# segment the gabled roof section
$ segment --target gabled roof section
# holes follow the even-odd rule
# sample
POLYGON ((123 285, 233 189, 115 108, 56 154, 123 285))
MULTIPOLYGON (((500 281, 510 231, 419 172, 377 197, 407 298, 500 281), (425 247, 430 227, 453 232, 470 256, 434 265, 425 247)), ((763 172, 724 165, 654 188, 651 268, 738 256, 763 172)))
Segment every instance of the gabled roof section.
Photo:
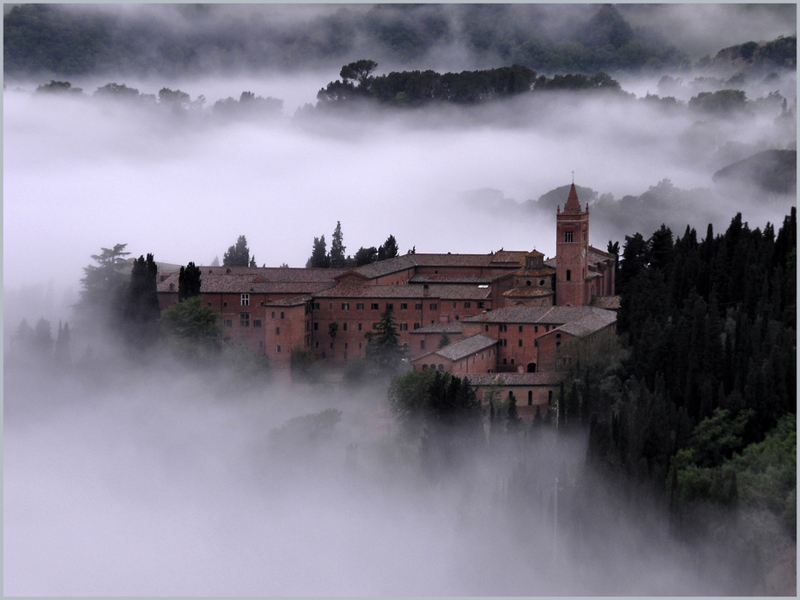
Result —
POLYGON ((320 298, 386 298, 428 300, 474 300, 478 301, 489 299, 491 295, 491 289, 465 284, 431 284, 426 287, 422 285, 395 285, 389 284, 367 285, 360 285, 346 282, 314 294, 320 298))
POLYGON ((550 289, 540 287, 528 286, 521 286, 504 292, 503 296, 508 297, 531 298, 538 298, 553 295, 554 291, 550 289))
MULTIPOLYGON (((568 322, 544 335, 551 335, 555 332, 561 331, 579 338, 585 337, 602 329, 612 324, 617 320, 617 316, 614 312, 601 309, 596 309, 592 312, 587 314, 576 320, 568 322)), ((587 309, 593 307, 583 307, 587 309)))
POLYGON ((409 254, 400 256, 357 267, 348 272, 357 274, 368 279, 371 279, 415 267, 417 264, 416 255, 409 254))
MULTIPOLYGON (((201 293, 255 293, 301 295, 312 294, 334 286, 336 282, 335 277, 343 273, 346 269, 321 269, 289 268, 227 267, 201 266, 200 270, 201 284, 201 293)), ((157 292, 178 292, 179 272, 170 273, 159 273, 157 288, 157 292)))
POLYGON ((552 372, 520 373, 499 373, 477 374, 467 374, 462 376, 473 386, 534 386, 540 385, 545 386, 554 386, 559 384, 563 377, 563 373, 556 371, 552 372))
POLYGON ((490 311, 475 316, 462 319, 463 323, 500 323, 560 325, 579 320, 587 316, 602 313, 609 313, 604 318, 612 318, 616 320, 615 313, 594 307, 584 306, 558 306, 540 307, 521 305, 517 305, 490 311))
POLYGON ((481 351, 489 348, 497 344, 497 340, 491 338, 482 334, 477 334, 466 339, 455 342, 437 350, 432 353, 452 361, 457 361, 481 351))
POLYGON ((460 321, 451 321, 444 323, 438 322, 411 331, 410 333, 415 334, 462 334, 462 325, 460 321))

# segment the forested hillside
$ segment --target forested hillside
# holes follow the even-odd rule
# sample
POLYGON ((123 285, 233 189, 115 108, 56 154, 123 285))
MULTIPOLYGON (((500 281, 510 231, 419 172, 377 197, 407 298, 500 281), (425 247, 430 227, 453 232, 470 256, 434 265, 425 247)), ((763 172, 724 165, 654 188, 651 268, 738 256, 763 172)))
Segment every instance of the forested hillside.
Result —
POLYGON ((353 6, 292 13, 287 7, 268 6, 233 9, 215 5, 177 5, 165 16, 145 7, 134 16, 124 8, 35 4, 23 4, 8 8, 4 20, 4 68, 6 76, 49 74, 64 76, 113 73, 137 75, 207 74, 222 71, 310 68, 340 64, 367 54, 388 65, 408 65, 417 61, 438 62, 444 54, 459 55, 461 64, 489 65, 517 63, 545 73, 651 69, 689 66, 688 58, 673 46, 657 41, 634 29, 613 5, 564 7, 554 16, 552 7, 541 5, 397 5, 353 6))
POLYGON ((594 470, 619 481, 633 504, 644 495, 669 506, 675 534, 690 543, 715 530, 716 540, 739 540, 730 553, 754 570, 766 565, 771 536, 795 537, 796 523, 796 213, 794 208, 776 233, 772 225, 752 229, 737 215, 724 233, 715 235, 710 225, 702 241, 690 227, 677 239, 664 225, 646 240, 641 234, 625 237, 617 287, 623 298, 618 326, 625 351, 621 360, 602 366, 587 360, 572 373, 572 394, 579 396, 582 415, 590 424, 588 459, 594 470))

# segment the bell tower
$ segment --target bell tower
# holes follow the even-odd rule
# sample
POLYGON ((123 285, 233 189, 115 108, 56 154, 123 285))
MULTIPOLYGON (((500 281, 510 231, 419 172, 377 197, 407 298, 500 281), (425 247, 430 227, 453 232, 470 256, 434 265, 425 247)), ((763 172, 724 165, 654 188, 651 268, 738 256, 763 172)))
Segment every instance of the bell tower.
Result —
POLYGON ((588 272, 589 228, 589 215, 588 202, 585 211, 581 210, 574 182, 570 189, 567 201, 563 211, 557 206, 556 275, 556 305, 584 306, 590 303, 590 286, 587 280, 588 272))

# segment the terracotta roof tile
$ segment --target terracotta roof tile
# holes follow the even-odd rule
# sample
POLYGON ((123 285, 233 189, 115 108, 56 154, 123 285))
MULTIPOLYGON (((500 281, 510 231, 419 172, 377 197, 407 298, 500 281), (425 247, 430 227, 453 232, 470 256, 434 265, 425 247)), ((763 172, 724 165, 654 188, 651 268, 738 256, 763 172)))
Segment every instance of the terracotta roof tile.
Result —
POLYGON ((455 342, 437 350, 432 353, 452 361, 457 361, 498 344, 496 340, 482 334, 477 334, 468 338, 455 342))
POLYGON ((509 386, 527 386, 544 385, 551 386, 558 385, 563 378, 563 374, 559 372, 538 372, 536 373, 499 373, 477 374, 468 374, 464 376, 471 385, 476 386, 488 386, 492 385, 509 386))
POLYGON ((460 321, 452 321, 445 323, 437 322, 417 329, 410 332, 413 334, 435 334, 439 333, 458 334, 462 334, 462 325, 460 321))
POLYGON ((471 317, 464 318, 461 322, 498 323, 539 324, 553 324, 560 325, 578 320, 588 315, 598 313, 609 313, 616 319, 615 313, 594 307, 583 307, 560 306, 540 307, 521 305, 517 305, 490 311, 471 317))
POLYGON ((320 292, 314 295, 321 298, 381 298, 449 300, 484 300, 490 297, 491 293, 490 288, 480 288, 475 285, 455 284, 451 285, 443 284, 431 284, 426 291, 422 285, 372 285, 342 284, 320 292))
POLYGON ((506 297, 542 297, 552 295, 554 294, 553 290, 545 288, 530 286, 521 286, 508 291, 503 294, 506 297))

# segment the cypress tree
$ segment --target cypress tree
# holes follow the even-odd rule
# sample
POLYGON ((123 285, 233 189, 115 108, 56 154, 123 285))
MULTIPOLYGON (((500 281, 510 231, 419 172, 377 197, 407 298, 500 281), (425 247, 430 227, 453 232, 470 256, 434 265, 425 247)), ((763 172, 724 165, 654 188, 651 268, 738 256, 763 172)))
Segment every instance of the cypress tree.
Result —
POLYGON ((343 268, 345 265, 345 247, 343 244, 343 236, 340 223, 338 220, 332 238, 329 260, 329 266, 332 268, 343 268))

